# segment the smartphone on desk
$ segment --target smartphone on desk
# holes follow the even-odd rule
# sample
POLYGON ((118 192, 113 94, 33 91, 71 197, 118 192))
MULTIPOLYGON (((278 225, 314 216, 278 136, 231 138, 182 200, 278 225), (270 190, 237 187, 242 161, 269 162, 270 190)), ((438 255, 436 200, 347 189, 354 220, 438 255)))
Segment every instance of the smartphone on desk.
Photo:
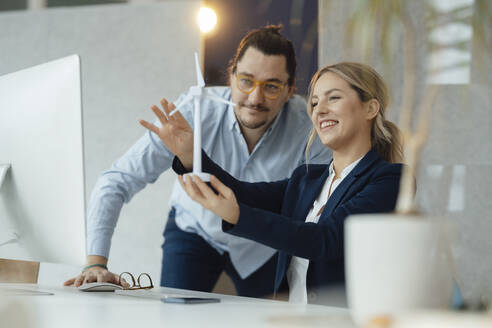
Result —
POLYGON ((165 303, 184 304, 190 304, 209 303, 216 303, 220 302, 220 298, 209 298, 193 297, 189 297, 186 296, 182 297, 166 297, 161 299, 161 301, 165 303))

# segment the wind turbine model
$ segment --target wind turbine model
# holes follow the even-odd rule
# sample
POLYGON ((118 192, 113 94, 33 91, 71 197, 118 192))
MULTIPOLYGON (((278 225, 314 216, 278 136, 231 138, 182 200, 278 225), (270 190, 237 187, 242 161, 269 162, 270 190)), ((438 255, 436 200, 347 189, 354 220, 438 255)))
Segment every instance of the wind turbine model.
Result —
POLYGON ((184 105, 193 100, 194 102, 194 137, 193 160, 193 170, 192 174, 199 176, 202 181, 210 181, 210 174, 202 172, 201 142, 201 128, 200 105, 201 98, 208 98, 215 101, 235 106, 235 104, 231 102, 214 95, 206 94, 203 91, 205 84, 201 71, 198 58, 198 55, 195 51, 195 61, 197 81, 197 85, 190 87, 188 95, 179 106, 168 115, 171 116, 182 109, 184 105))

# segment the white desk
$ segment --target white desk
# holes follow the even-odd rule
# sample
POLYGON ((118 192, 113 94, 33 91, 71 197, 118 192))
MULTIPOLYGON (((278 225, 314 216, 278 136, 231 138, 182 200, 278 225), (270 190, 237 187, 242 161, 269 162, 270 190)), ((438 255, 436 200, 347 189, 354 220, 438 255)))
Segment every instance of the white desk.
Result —
POLYGON ((154 288, 153 293, 177 293, 202 297, 220 297, 221 303, 193 304, 166 304, 157 299, 151 299, 99 292, 82 292, 72 287, 50 286, 42 286, 26 284, 0 284, 0 288, 20 288, 47 291, 55 294, 48 296, 0 296, 0 327, 44 327, 48 328, 67 327, 101 328, 116 327, 120 328, 167 327, 225 327, 230 328, 249 327, 325 327, 348 328, 356 327, 350 317, 349 310, 315 305, 295 305, 284 302, 188 291, 168 288, 154 288))

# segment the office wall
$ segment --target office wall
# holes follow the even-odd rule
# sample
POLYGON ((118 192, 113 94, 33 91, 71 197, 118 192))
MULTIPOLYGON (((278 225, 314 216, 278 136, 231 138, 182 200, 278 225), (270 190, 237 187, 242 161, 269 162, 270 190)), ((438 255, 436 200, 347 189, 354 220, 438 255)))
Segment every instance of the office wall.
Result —
MULTIPOLYGON (((9 12, 0 14, 0 75, 75 53, 81 55, 82 69, 84 138, 86 190, 87 200, 100 172, 109 168, 112 162, 121 155, 145 132, 138 123, 138 119, 154 120, 149 105, 157 104, 163 95, 173 100, 195 82, 193 52, 200 49, 200 35, 195 23, 195 16, 201 1, 168 1, 156 4, 134 5, 106 5, 62 8, 34 11, 9 12)), ((123 208, 113 241, 109 267, 114 271, 149 272, 158 285, 160 276, 162 234, 168 211, 167 202, 175 175, 167 171, 154 185, 150 185, 136 196, 131 203, 123 208)))
MULTIPOLYGON (((436 102, 430 118, 430 133, 428 142, 423 152, 418 183, 417 198, 423 213, 443 217, 455 224, 456 232, 452 247, 457 273, 457 277, 462 286, 465 299, 476 302, 482 294, 492 300, 492 240, 490 236, 492 229, 492 204, 488 199, 492 190, 492 156, 490 143, 492 139, 492 112, 491 108, 492 66, 491 57, 474 31, 470 41, 469 82, 458 81, 450 76, 442 79, 436 102)), ((337 1, 319 0, 319 67, 344 60, 363 61, 361 56, 351 49, 344 48, 345 34, 348 24, 348 19, 353 12, 357 0, 337 1)), ((401 102, 403 75, 403 55, 402 32, 397 26, 391 30, 395 46, 390 56, 393 65, 391 71, 386 68, 380 51, 375 51, 371 60, 367 62, 377 69, 390 84, 392 103, 387 114, 390 119, 397 122, 401 102)), ((411 2, 411 14, 417 33, 416 47, 417 53, 417 81, 420 81, 416 92, 415 101, 420 101, 426 86, 426 66, 429 59, 429 48, 426 42, 428 35, 424 28, 425 1, 411 2)), ((490 22, 487 22, 485 38, 491 43, 490 22)), ((361 35, 354 35, 356 42, 360 43, 364 41, 361 35)))

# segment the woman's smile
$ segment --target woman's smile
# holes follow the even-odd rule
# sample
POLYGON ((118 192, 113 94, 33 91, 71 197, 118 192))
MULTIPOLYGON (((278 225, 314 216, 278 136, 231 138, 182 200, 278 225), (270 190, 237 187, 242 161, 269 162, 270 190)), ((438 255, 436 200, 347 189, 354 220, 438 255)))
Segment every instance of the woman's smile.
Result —
POLYGON ((320 132, 328 131, 329 130, 333 128, 339 123, 337 120, 327 119, 323 119, 319 121, 320 132))

